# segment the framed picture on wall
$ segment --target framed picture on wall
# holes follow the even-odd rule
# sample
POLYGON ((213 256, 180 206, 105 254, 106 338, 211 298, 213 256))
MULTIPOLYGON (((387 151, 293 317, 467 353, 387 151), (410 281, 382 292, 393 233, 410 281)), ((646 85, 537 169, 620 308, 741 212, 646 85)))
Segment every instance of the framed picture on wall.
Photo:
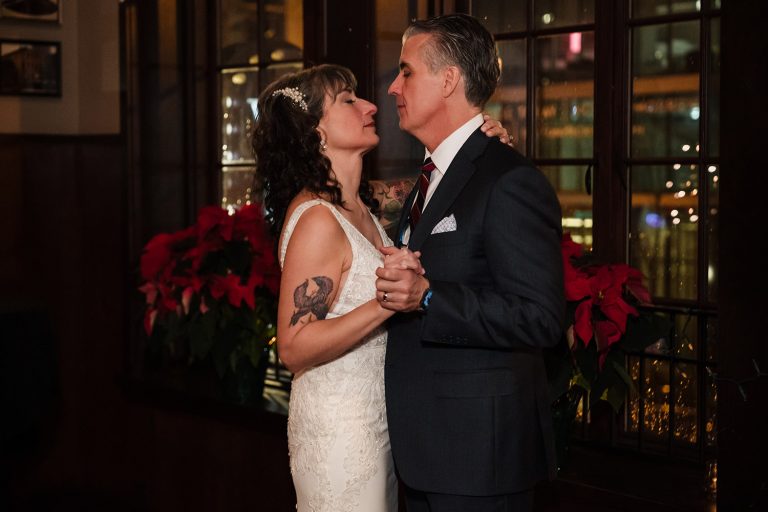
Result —
POLYGON ((47 96, 61 97, 61 46, 59 42, 9 40, 0 39, 0 94, 5 95, 47 96))
POLYGON ((0 0, 0 18, 58 23, 61 19, 60 6, 61 0, 0 0))

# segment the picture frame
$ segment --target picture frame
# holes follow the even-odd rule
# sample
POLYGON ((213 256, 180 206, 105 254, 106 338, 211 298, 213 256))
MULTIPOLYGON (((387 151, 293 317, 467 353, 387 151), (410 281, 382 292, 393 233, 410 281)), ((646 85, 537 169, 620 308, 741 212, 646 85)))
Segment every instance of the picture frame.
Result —
POLYGON ((61 0, 0 0, 0 20, 16 20, 51 23, 61 23, 61 0))
POLYGON ((61 97, 62 93, 61 74, 61 43, 53 41, 39 41, 0 39, 0 95, 52 97, 61 97))

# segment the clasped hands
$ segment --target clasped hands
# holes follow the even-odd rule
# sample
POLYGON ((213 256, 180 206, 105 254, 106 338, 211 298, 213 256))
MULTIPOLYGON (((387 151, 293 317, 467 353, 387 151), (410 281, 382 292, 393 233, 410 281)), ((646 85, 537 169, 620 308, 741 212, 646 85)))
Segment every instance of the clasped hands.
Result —
POLYGON ((376 282, 376 297, 382 307, 393 311, 404 312, 414 311, 420 308, 422 298, 429 287, 429 281, 424 277, 425 271, 421 264, 419 251, 414 252, 405 247, 401 248, 391 247, 382 247, 380 250, 384 256, 384 266, 377 269, 376 274, 378 278, 376 282))

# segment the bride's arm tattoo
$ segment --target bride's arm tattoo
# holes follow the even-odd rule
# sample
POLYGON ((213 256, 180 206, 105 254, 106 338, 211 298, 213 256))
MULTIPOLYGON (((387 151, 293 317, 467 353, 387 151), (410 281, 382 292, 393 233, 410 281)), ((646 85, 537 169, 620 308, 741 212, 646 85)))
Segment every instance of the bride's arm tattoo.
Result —
POLYGON ((311 278, 317 286, 317 289, 308 294, 309 280, 305 280, 302 284, 297 287, 294 292, 294 302, 296 309, 291 318, 290 323, 291 326, 295 325, 300 319, 306 315, 310 315, 308 322, 312 320, 311 315, 314 315, 318 319, 324 319, 328 313, 330 305, 328 301, 333 289, 333 281, 329 278, 325 276, 317 276, 311 278))

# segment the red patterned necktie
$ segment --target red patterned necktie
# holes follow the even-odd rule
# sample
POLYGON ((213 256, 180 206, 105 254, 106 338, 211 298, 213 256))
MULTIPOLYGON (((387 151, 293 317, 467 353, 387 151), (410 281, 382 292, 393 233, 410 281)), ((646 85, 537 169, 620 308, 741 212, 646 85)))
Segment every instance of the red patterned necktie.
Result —
POLYGON ((427 158, 421 167, 421 173, 418 179, 418 191, 414 202, 411 208, 409 221, 410 225, 411 233, 412 235, 416 226, 420 219, 424 206, 428 188, 429 186, 431 173, 436 167, 431 158, 427 158))

